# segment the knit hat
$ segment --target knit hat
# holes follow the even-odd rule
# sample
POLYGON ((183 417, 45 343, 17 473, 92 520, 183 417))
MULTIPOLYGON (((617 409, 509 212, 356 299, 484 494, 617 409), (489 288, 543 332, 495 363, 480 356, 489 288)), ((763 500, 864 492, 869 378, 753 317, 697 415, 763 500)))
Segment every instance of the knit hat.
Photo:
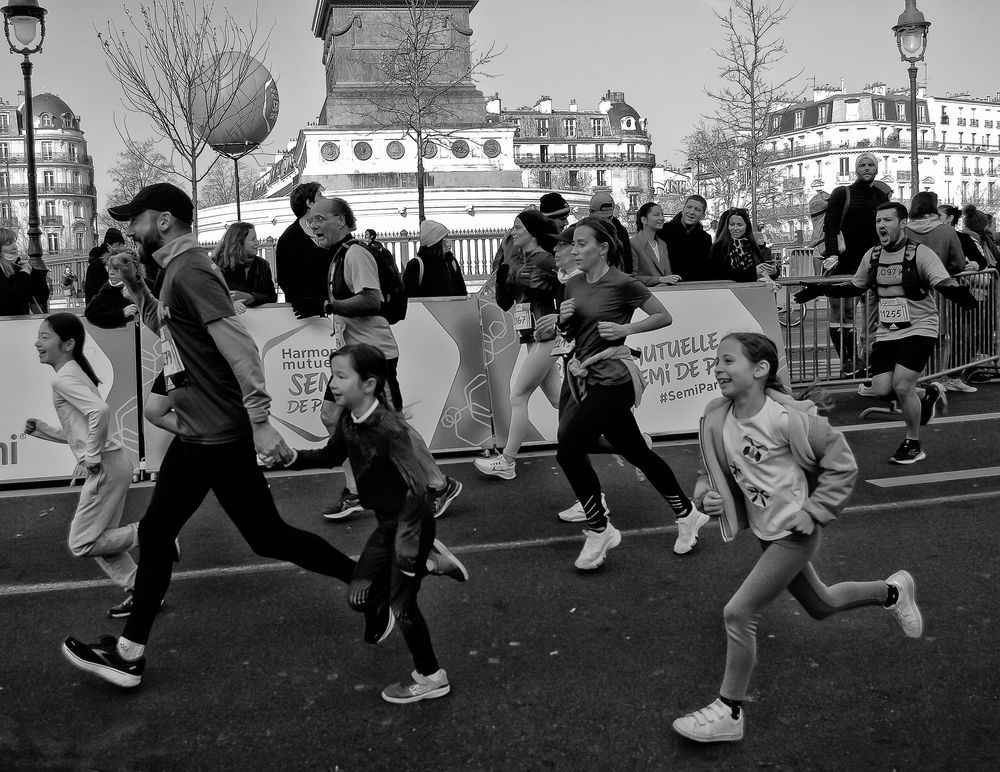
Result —
POLYGON ((591 213, 595 213, 603 211, 613 211, 615 206, 614 198, 608 192, 597 192, 591 199, 589 208, 591 213))
POLYGON ((104 245, 116 244, 120 244, 124 245, 126 243, 121 231, 115 228, 107 228, 103 242, 104 245))
POLYGON ((539 211, 544 215, 551 218, 564 217, 570 213, 570 207, 565 200, 559 193, 551 192, 541 196, 540 201, 539 211))
POLYGON ((441 223, 431 220, 425 220, 420 223, 419 239, 421 247, 430 247, 442 241, 450 232, 448 228, 441 223))
POLYGON ((551 220, 537 210, 526 210, 518 214, 516 218, 520 221, 529 234, 541 243, 545 236, 552 236, 558 234, 558 226, 551 220))
POLYGON ((878 167, 878 159, 874 154, 865 152, 859 155, 856 161, 856 169, 862 162, 867 160, 875 164, 876 167, 878 167))
POLYGON ((972 204, 963 207, 962 211, 963 213, 965 229, 974 233, 981 235, 987 228, 989 224, 989 215, 979 210, 972 204))

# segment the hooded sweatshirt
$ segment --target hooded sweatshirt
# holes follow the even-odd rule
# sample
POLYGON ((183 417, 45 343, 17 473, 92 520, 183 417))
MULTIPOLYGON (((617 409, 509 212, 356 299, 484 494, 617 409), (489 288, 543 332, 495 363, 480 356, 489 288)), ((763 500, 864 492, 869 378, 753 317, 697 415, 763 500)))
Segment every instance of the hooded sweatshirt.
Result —
POLYGON ((672 269, 684 281, 705 281, 711 279, 710 262, 710 252, 712 244, 712 238, 704 229, 701 222, 696 222, 690 231, 681 223, 681 213, 677 213, 656 235, 666 243, 672 269))
POLYGON ((934 252, 942 262, 950 276, 957 275, 965 269, 966 259, 962 245, 955 230, 943 220, 936 215, 930 215, 909 221, 904 225, 906 234, 910 240, 926 246, 934 252))

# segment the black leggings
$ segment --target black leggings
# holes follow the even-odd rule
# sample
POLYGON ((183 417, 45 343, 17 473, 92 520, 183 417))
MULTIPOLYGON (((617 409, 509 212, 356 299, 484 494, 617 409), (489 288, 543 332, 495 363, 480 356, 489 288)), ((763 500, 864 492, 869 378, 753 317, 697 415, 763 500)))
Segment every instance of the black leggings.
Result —
POLYGON ((199 507, 209 490, 213 491, 222 507, 256 554, 265 557, 292 562, 310 571, 334 577, 349 584, 356 563, 316 534, 292 527, 279 516, 264 474, 257 464, 253 442, 249 439, 214 445, 187 444, 176 437, 170 445, 159 471, 152 498, 138 530, 141 557, 134 588, 134 606, 122 636, 136 643, 145 644, 170 582, 173 565, 173 543, 183 526, 199 507))
POLYGON ((634 402, 634 389, 631 382, 609 386, 589 385, 583 403, 565 399, 559 422, 557 460, 587 514, 587 524, 593 530, 601 530, 607 525, 607 513, 600 504, 601 483, 588 458, 602 434, 616 451, 643 473, 650 482, 668 501, 676 514, 686 514, 691 505, 668 464, 647 446, 631 409, 634 402))

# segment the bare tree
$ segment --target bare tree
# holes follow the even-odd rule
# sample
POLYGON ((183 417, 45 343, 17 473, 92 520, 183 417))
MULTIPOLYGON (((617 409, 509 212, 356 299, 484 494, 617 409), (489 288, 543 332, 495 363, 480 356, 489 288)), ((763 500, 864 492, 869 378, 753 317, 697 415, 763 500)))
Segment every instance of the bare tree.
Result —
POLYGON ((568 190, 584 192, 590 191, 594 185, 594 175, 589 172, 577 171, 575 176, 571 170, 558 170, 552 171, 544 178, 540 170, 532 170, 529 174, 529 180, 531 187, 544 188, 555 190, 568 190))
MULTIPOLYGON (((206 148, 209 135, 225 121, 230 119, 242 100, 240 88, 254 72, 266 53, 266 45, 259 43, 257 21, 238 22, 226 10, 220 24, 214 19, 214 0, 154 0, 149 4, 139 4, 137 16, 124 4, 123 11, 128 23, 120 27, 108 20, 107 31, 97 33, 105 52, 108 69, 123 91, 125 108, 148 117, 156 134, 168 141, 190 187, 197 219, 198 201, 198 184, 209 170, 199 171, 199 158, 206 148)), ((118 131, 129 150, 137 151, 139 144, 133 140, 124 122, 118 131)), ((171 163, 161 167, 165 172, 175 166, 171 163)))
POLYGON ((740 185, 740 173, 743 168, 741 148, 733 141, 731 136, 720 122, 702 120, 691 134, 687 135, 683 140, 683 146, 689 162, 693 164, 697 184, 703 180, 713 201, 724 210, 739 205, 745 192, 740 185))
POLYGON ((777 36, 777 29, 789 14, 782 0, 773 5, 763 0, 732 0, 726 13, 714 12, 724 32, 726 43, 723 49, 712 49, 721 61, 719 73, 726 86, 718 91, 706 90, 706 94, 716 101, 715 118, 741 153, 741 165, 748 178, 749 206, 752 218, 757 219, 758 174, 768 161, 768 116, 782 105, 795 100, 799 96, 788 91, 789 84, 801 75, 801 71, 777 83, 768 80, 769 73, 788 54, 783 38, 777 36))
MULTIPOLYGON (((118 153, 117 161, 107 172, 113 185, 107 197, 107 208, 130 202, 139 190, 147 185, 169 180, 174 174, 168 158, 157 149, 155 140, 148 138, 128 146, 118 153)), ((99 213, 98 222, 102 230, 120 226, 104 212, 99 213)))
MULTIPOLYGON (((208 207, 232 203, 237 200, 236 168, 232 160, 227 158, 223 158, 211 168, 203 180, 201 188, 201 198, 203 206, 208 207)), ((253 162, 252 156, 247 156, 239 160, 239 198, 243 201, 253 198, 253 186, 259 173, 259 166, 253 162)))
POLYGON ((359 115, 364 125, 374 129, 399 129, 402 136, 412 139, 416 146, 418 209, 419 221, 425 220, 425 186, 424 157, 427 146, 450 147, 449 140, 457 129, 447 127, 455 122, 456 114, 449 99, 449 92, 469 84, 475 77, 487 77, 483 69, 499 55, 491 45, 483 54, 470 52, 469 31, 460 31, 461 42, 454 43, 449 25, 451 18, 448 8, 439 6, 438 0, 405 0, 402 8, 385 11, 383 41, 386 50, 374 65, 380 86, 365 90, 360 94, 363 107, 359 115))

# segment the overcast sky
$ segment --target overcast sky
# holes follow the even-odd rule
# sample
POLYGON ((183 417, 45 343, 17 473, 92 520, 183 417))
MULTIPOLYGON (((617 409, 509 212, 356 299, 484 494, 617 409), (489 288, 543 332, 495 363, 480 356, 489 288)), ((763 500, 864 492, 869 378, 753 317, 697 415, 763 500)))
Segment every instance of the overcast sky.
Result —
MULTIPOLYGON (((625 92, 627 101, 648 119, 658 161, 681 162, 680 142, 700 117, 713 109, 703 89, 718 87, 718 60, 711 48, 722 46, 722 32, 712 12, 730 7, 721 0, 481 0, 471 17, 477 49, 494 43, 507 51, 491 68, 494 77, 479 84, 485 95, 498 91, 507 106, 532 105, 540 94, 549 94, 559 108, 575 97, 583 109, 593 107, 607 89, 625 92)), ((775 79, 803 71, 795 86, 809 90, 814 79, 821 84, 845 82, 847 89, 858 90, 873 80, 903 87, 907 82, 906 65, 900 61, 891 29, 905 5, 904 0, 799 0, 788 4, 791 14, 781 30, 789 52, 775 79)), ((51 91, 62 97, 79 116, 95 163, 100 205, 108 191, 107 170, 122 147, 114 125, 126 116, 119 85, 109 76, 93 26, 105 27, 109 19, 123 24, 122 0, 41 0, 48 11, 45 50, 34 57, 33 93, 51 91)), ((299 128, 316 119, 325 96, 321 41, 313 37, 310 27, 316 0, 233 0, 228 4, 237 18, 248 18, 256 5, 263 30, 271 30, 267 67, 278 80, 281 103, 279 121, 266 146, 273 153, 295 137, 299 128)), ((917 0, 930 23, 926 75, 930 94, 970 90, 973 96, 994 96, 1000 89, 994 62, 998 49, 997 0, 917 0)), ((11 102, 22 85, 18 57, 9 54, 0 70, 0 94, 11 102)), ((150 135, 141 118, 130 117, 129 126, 137 136, 150 135)))

